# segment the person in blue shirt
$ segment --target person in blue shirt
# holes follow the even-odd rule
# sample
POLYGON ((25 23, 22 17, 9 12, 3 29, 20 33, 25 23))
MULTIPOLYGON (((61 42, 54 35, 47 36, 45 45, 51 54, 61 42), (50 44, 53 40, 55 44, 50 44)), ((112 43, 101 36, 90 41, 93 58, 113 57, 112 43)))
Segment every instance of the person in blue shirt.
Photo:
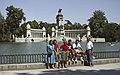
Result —
POLYGON ((50 40, 48 45, 47 46, 47 56, 48 64, 49 68, 53 68, 53 63, 54 65, 55 61, 54 48, 53 42, 54 41, 50 40))

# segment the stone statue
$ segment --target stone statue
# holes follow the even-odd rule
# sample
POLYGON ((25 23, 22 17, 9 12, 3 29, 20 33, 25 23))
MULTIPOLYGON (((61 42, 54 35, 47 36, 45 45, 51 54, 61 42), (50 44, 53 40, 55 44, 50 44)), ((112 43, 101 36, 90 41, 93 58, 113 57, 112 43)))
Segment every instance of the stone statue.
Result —
POLYGON ((58 13, 61 13, 62 9, 60 9, 59 8, 58 13))

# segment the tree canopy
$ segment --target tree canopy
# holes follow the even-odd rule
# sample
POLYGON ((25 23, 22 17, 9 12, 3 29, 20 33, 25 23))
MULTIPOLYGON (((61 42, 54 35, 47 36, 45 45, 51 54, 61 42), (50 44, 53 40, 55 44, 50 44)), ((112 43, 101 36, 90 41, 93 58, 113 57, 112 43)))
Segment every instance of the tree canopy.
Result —
POLYGON ((4 18, 0 12, 0 41, 6 41, 8 37, 7 38, 8 32, 8 28, 4 18))
POLYGON ((39 27, 39 25, 37 21, 35 20, 31 21, 26 22, 29 23, 31 27, 31 28, 36 29, 40 28, 39 27))
POLYGON ((108 23, 107 17, 106 19, 105 13, 99 10, 95 10, 97 11, 93 12, 93 16, 89 19, 88 18, 90 29, 91 27, 91 32, 92 36, 98 38, 96 37, 104 38, 104 34, 103 36, 104 32, 105 25, 108 23))
POLYGON ((19 29, 20 23, 23 21, 21 20, 25 21, 27 19, 25 19, 23 10, 19 8, 15 8, 14 6, 10 6, 6 8, 7 13, 6 22, 9 28, 10 37, 10 39, 12 34, 13 36, 13 34, 17 36, 19 36, 19 32, 22 30, 19 29))
POLYGON ((105 38, 107 42, 108 41, 111 42, 120 41, 120 32, 119 34, 120 30, 120 25, 116 23, 108 23, 108 21, 105 15, 105 13, 99 10, 95 10, 97 11, 93 12, 93 16, 89 19, 88 18, 90 29, 91 27, 91 35, 96 38, 105 38))
POLYGON ((105 31, 104 29, 105 33, 104 31, 106 40, 107 41, 113 42, 120 41, 120 25, 116 23, 108 23, 105 27, 105 31))

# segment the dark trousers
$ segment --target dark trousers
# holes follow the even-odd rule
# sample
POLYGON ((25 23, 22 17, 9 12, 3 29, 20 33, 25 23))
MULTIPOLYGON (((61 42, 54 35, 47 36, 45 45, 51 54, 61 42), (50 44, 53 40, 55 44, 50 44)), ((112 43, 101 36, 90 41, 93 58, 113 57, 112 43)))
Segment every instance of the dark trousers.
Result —
POLYGON ((93 65, 93 54, 92 50, 88 49, 90 50, 86 50, 87 60, 89 65, 93 65))

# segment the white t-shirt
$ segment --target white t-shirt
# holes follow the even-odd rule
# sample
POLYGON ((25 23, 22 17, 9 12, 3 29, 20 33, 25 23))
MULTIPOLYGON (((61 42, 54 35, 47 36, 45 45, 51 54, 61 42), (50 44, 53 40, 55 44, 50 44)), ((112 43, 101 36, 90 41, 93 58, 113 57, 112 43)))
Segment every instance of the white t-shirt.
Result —
POLYGON ((94 48, 93 47, 93 43, 90 41, 88 42, 87 43, 87 50, 90 49, 94 48))
POLYGON ((78 42, 77 46, 74 42, 73 47, 73 49, 77 49, 81 48, 81 46, 78 42))

